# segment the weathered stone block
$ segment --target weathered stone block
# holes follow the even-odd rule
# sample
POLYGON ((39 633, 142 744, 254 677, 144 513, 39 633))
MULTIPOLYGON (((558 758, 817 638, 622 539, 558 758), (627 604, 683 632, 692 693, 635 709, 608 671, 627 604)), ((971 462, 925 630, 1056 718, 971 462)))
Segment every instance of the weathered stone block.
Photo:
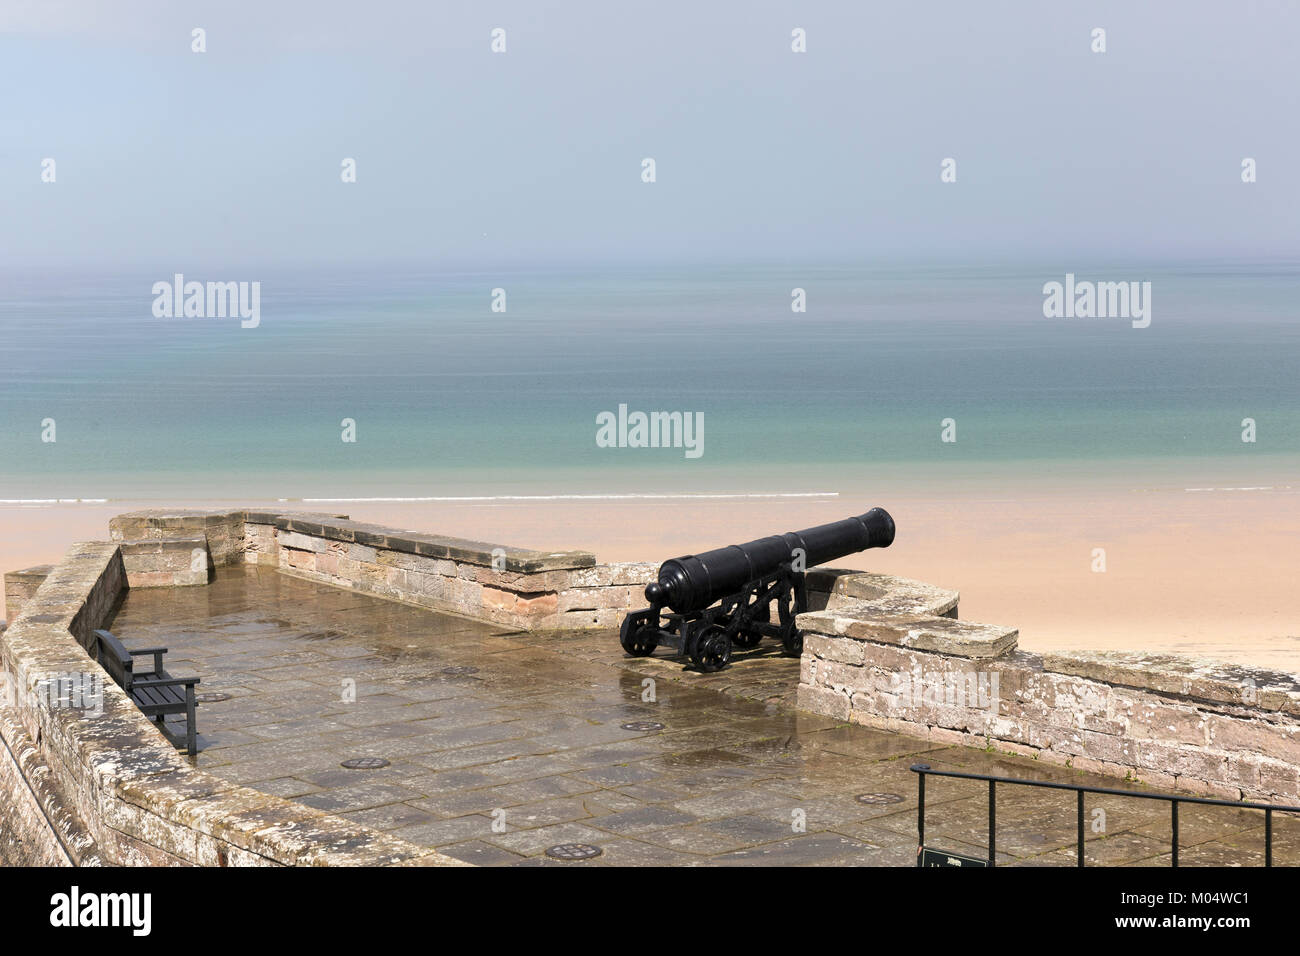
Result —
POLYGON ((328 547, 328 543, 325 539, 294 531, 281 531, 277 537, 280 547, 313 552, 325 551, 328 547))
POLYGON ((641 589, 657 577, 658 565, 643 563, 626 563, 624 564, 610 564, 570 570, 567 575, 568 581, 561 587, 555 589, 621 586, 627 586, 641 589))
POLYGON ((799 708, 842 720, 848 720, 850 715, 850 700, 848 695, 828 688, 801 684, 797 692, 797 704, 799 708))
POLYGON ((557 593, 558 607, 560 611, 579 610, 594 610, 610 608, 625 611, 637 606, 633 587, 610 587, 565 589, 557 593))
POLYGON ((316 552, 290 549, 286 547, 281 552, 281 557, 288 567, 303 570, 316 570, 316 552))
POLYGON ((894 617, 882 616, 866 604, 798 615, 797 624, 803 631, 834 636, 843 636, 966 657, 996 657, 1015 649, 1018 633, 1016 629, 963 622, 950 618, 907 614, 894 617))
POLYGON ((6 602, 5 613, 9 621, 16 619, 27 601, 34 595, 54 567, 50 565, 41 565, 4 574, 6 602))
POLYGON ((371 563, 379 563, 379 550, 374 547, 358 543, 353 543, 347 549, 347 554, 350 559, 358 562, 371 563))
POLYGON ((865 643, 852 638, 834 638, 816 634, 805 635, 805 653, 810 653, 825 660, 860 666, 865 662, 865 643))

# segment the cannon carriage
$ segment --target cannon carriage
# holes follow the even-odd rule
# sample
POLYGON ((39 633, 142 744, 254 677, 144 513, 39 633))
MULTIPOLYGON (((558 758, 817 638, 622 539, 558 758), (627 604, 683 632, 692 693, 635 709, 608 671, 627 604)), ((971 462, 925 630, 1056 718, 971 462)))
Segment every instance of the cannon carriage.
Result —
POLYGON ((626 614, 620 629, 620 644, 630 656, 649 656, 660 646, 671 646, 703 672, 717 671, 730 661, 733 647, 754 648, 766 637, 779 639, 786 654, 797 656, 802 653, 803 638, 796 626, 796 615, 808 610, 805 570, 868 548, 888 547, 894 539, 895 525, 888 512, 876 507, 865 514, 801 531, 772 536, 699 554, 672 559, 661 564, 656 580, 646 586, 645 595, 650 607, 626 614))

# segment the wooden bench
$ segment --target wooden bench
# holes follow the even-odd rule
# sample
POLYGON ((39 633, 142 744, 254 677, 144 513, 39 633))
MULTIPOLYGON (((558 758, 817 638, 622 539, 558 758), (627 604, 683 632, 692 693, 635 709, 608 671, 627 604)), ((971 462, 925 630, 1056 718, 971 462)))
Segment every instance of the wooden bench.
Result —
POLYGON ((162 660, 167 648, 126 649, 118 639, 107 630, 95 630, 95 658, 110 676, 128 695, 144 715, 151 718, 170 741, 172 737, 166 731, 165 718, 168 714, 186 714, 186 754, 196 754, 196 706, 195 687, 200 681, 199 677, 175 678, 162 669, 162 660), (133 659, 141 656, 153 656, 153 670, 145 673, 136 673, 133 659))

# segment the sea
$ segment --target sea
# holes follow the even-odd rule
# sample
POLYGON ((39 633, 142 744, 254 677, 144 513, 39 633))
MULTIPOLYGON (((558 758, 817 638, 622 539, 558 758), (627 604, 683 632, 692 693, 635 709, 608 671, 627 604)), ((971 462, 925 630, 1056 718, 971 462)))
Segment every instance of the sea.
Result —
POLYGON ((10 503, 68 500, 255 498, 312 501, 710 495, 815 495, 869 482, 979 481, 1018 487, 1122 472, 1125 481, 1194 486, 1208 474, 1243 490, 1285 482, 1300 462, 1300 262, 1110 262, 999 265, 786 263, 562 266, 540 269, 464 269, 429 264, 256 267, 183 273, 185 282, 257 281, 261 300, 255 328, 234 317, 158 316, 156 283, 172 284, 175 268, 0 269, 0 500, 10 503), (1149 282, 1149 325, 1125 317, 1045 316, 1046 284, 1072 282, 1149 282), (700 426, 692 449, 669 427, 659 447, 638 447, 639 436, 598 425, 663 411, 700 426))

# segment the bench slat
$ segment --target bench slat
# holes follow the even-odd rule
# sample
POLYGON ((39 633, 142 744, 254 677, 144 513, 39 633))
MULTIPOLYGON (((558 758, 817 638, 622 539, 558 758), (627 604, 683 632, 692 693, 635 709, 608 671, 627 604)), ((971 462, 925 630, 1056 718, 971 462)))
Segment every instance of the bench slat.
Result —
POLYGON ((172 687, 162 687, 158 688, 149 688, 152 693, 157 697, 160 703, 167 704, 184 703, 186 698, 183 693, 178 692, 176 688, 172 687))
POLYGON ((186 702, 182 701, 148 702, 133 698, 139 710, 147 716, 155 716, 161 714, 173 714, 185 712, 187 707, 186 702))
POLYGON ((158 693, 153 689, 136 685, 132 690, 132 697, 139 703, 151 706, 157 706, 166 702, 159 697, 158 693))

